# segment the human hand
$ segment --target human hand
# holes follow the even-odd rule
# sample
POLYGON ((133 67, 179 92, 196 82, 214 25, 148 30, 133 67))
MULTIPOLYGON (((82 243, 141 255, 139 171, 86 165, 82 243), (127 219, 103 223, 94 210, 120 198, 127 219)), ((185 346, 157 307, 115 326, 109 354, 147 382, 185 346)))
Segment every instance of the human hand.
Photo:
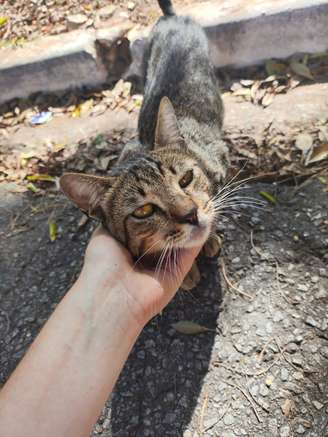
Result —
POLYGON ((86 251, 84 266, 80 277, 92 284, 92 287, 106 289, 109 294, 113 287, 113 283, 122 285, 120 289, 128 303, 130 309, 133 316, 143 325, 166 306, 174 296, 185 276, 190 269, 196 256, 198 255, 200 248, 194 248, 182 251, 177 263, 177 267, 174 272, 166 271, 164 275, 163 271, 156 272, 148 270, 142 270, 135 265, 129 252, 119 243, 100 225, 93 234, 86 251))

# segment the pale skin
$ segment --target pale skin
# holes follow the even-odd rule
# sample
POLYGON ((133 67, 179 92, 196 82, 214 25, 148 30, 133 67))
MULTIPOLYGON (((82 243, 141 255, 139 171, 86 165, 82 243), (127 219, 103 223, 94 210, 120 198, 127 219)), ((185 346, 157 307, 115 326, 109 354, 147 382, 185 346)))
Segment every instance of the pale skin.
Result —
POLYGON ((200 248, 189 249, 182 254, 179 264, 180 275, 157 275, 153 273, 136 269, 128 252, 112 238, 102 228, 98 228, 93 235, 86 252, 84 266, 78 279, 58 306, 0 393, 0 435, 8 437, 44 436, 51 437, 88 437, 108 397, 112 391, 122 368, 139 334, 147 322, 165 307, 174 296, 184 277, 189 270, 200 248))

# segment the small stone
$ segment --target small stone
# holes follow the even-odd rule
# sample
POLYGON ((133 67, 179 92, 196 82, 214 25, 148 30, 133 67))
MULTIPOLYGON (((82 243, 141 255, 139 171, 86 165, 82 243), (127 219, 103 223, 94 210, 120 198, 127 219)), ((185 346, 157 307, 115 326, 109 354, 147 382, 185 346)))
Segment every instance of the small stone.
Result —
POLYGON ((271 387, 274 381, 274 377, 272 375, 268 375, 265 380, 265 383, 267 387, 271 387))
POLYGON ((269 394, 269 390, 265 385, 261 385, 260 387, 260 391, 259 392, 261 396, 265 397, 269 394))
POLYGON ((226 414, 223 419, 223 421, 226 426, 230 426, 231 425, 235 422, 235 417, 230 414, 226 414))
POLYGON ((80 14, 74 14, 76 15, 71 15, 67 16, 67 25, 69 30, 73 30, 77 29, 87 22, 88 18, 86 15, 80 14))
POLYGON ((300 284, 297 286, 297 290, 300 291, 305 292, 309 290, 309 287, 306 285, 304 284, 300 284))
POLYGON ((135 8, 136 4, 134 2, 130 1, 127 3, 127 6, 128 10, 133 11, 135 8))
POLYGON ((289 373, 287 369, 286 368, 282 368, 280 372, 280 376, 282 381, 284 382, 288 380, 289 378, 289 373))
POLYGON ((218 422, 218 418, 216 417, 212 417, 204 421, 204 426, 205 430, 207 430, 211 428, 218 422))
POLYGON ((303 359, 302 355, 297 353, 298 354, 295 354, 292 358, 292 362, 297 366, 302 367, 303 365, 303 359))
POLYGON ((316 401, 313 401, 313 403, 314 407, 318 410, 321 410, 322 409, 324 405, 318 401, 314 400, 316 401))
POLYGON ((319 280, 319 276, 315 276, 317 275, 311 277, 311 282, 313 283, 317 283, 319 280))
POLYGON ((282 320, 283 320, 284 316, 285 318, 284 314, 281 313, 283 312, 277 311, 276 310, 273 316, 273 320, 274 322, 278 322, 282 320))
POLYGON ((318 328, 322 331, 326 331, 328 327, 328 320, 326 319, 325 318, 322 322, 320 327, 318 328))
POLYGON ((299 381, 304 379, 303 373, 301 372, 294 372, 296 373, 292 373, 294 374, 292 375, 295 380, 299 381))
POLYGON ((236 264, 240 263, 241 260, 240 257, 237 257, 233 258, 231 262, 234 264, 236 264))
POLYGON ((308 316, 305 320, 305 323, 310 326, 314 327, 318 327, 319 323, 312 318, 313 317, 308 316))
POLYGON ((116 9, 116 6, 111 4, 112 5, 110 5, 100 8, 97 14, 101 19, 107 19, 111 17, 114 13, 116 9))
POLYGON ((306 431, 302 424, 299 424, 295 430, 297 434, 302 434, 306 431))
POLYGON ((321 347, 319 351, 322 356, 327 359, 328 359, 328 346, 324 346, 322 347, 321 347))
POLYGON ((296 353, 299 349, 300 348, 296 345, 298 344, 293 343, 289 343, 286 348, 286 351, 291 354, 292 354, 296 353))
POLYGON ((280 428, 280 437, 289 437, 290 435, 290 429, 289 425, 285 425, 280 428))

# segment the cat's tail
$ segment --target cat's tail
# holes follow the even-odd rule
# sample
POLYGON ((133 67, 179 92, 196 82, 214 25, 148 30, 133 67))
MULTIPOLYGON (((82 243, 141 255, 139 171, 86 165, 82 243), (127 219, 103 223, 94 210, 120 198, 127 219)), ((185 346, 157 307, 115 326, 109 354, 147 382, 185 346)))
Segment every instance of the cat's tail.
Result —
POLYGON ((165 17, 166 16, 171 16, 175 15, 175 14, 171 0, 158 0, 159 5, 165 17))

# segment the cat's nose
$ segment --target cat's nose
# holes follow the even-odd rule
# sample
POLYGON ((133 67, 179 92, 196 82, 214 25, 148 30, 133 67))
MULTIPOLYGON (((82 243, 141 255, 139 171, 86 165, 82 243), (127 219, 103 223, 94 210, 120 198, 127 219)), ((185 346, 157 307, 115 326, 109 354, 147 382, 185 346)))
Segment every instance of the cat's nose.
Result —
POLYGON ((187 214, 179 218, 179 222, 182 223, 186 223, 191 224, 196 226, 199 225, 198 216, 198 209, 197 207, 193 207, 187 214))

